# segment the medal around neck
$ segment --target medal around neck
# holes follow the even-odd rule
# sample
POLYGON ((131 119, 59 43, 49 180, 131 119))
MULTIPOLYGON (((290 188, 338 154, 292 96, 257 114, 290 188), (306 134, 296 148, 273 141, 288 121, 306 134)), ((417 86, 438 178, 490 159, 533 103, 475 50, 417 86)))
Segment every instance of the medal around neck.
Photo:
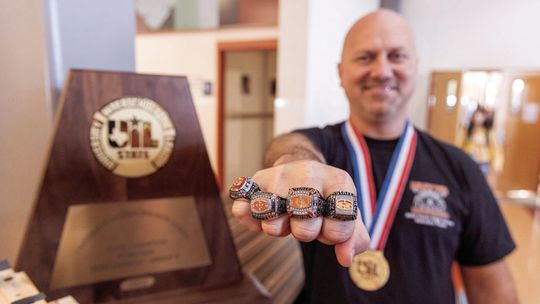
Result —
POLYGON ((368 291, 376 291, 386 285, 390 275, 390 267, 382 251, 374 250, 369 250, 355 256, 351 266, 349 269, 349 274, 354 283, 363 290, 368 291))
POLYGON ((350 277, 359 288, 366 291, 375 291, 384 287, 390 277, 390 265, 384 256, 383 251, 410 172, 416 149, 416 132, 411 124, 407 122, 394 151, 380 191, 375 197, 374 178, 372 172, 369 149, 362 136, 349 121, 343 125, 342 134, 347 146, 352 160, 354 173, 354 181, 358 194, 358 203, 361 215, 370 236, 370 250, 355 256, 349 271, 350 277))

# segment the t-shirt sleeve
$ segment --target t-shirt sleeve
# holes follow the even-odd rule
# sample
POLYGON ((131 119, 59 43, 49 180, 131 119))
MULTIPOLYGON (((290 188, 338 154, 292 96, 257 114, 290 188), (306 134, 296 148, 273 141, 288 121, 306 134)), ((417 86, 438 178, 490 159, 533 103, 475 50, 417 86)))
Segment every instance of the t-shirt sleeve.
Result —
POLYGON ((464 219, 462 235, 460 245, 455 259, 461 264, 465 266, 478 266, 488 264, 499 260, 511 252, 515 246, 503 216, 502 215, 497 202, 478 166, 471 158, 463 156, 464 171, 463 198, 468 206, 468 215, 464 219))

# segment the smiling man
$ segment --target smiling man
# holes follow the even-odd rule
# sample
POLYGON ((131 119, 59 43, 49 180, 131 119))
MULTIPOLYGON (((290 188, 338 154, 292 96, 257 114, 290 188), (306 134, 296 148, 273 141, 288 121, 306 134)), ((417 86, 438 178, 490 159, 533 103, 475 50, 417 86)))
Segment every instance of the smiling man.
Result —
POLYGON ((276 206, 269 217, 255 217, 247 195, 233 202, 233 215, 250 229, 274 236, 292 235, 300 241, 304 259, 306 281, 300 302, 312 303, 454 303, 455 299, 451 276, 451 266, 454 259, 460 264, 470 303, 517 303, 512 279, 503 260, 515 247, 494 197, 475 163, 459 149, 440 142, 412 126, 407 117, 406 108, 414 89, 418 61, 411 28, 402 16, 387 10, 379 10, 358 20, 347 34, 338 68, 342 86, 350 103, 350 116, 347 121, 326 127, 300 130, 276 138, 267 151, 264 162, 268 168, 255 173, 253 191, 275 194, 264 206, 276 206), (297 197, 302 197, 302 208, 296 208, 297 197))
POLYGON ((354 24, 346 36, 342 54, 341 62, 338 66, 342 86, 350 103, 352 124, 365 135, 383 138, 396 138, 402 133, 404 124, 406 120, 406 106, 415 88, 415 83, 417 60, 412 31, 404 19, 388 11, 381 10, 377 13, 369 15, 354 24))

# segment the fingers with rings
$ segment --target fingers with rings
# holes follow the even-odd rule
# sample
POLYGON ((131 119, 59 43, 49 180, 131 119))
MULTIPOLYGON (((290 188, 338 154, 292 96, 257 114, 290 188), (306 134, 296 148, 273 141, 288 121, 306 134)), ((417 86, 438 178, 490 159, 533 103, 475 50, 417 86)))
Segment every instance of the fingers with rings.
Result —
POLYGON ((328 175, 328 180, 332 181, 324 185, 323 193, 327 196, 326 203, 326 216, 321 230, 321 234, 318 240, 326 244, 331 245, 342 243, 353 237, 354 233, 358 228, 356 222, 358 210, 357 206, 356 189, 351 177, 344 170, 329 170, 328 175))
POLYGON ((322 216, 325 208, 325 203, 319 191, 313 188, 307 187, 294 187, 289 190, 287 198, 287 212, 290 217, 298 218, 302 219, 322 216))
POLYGON ((252 179, 248 177, 237 177, 234 181, 232 185, 229 190, 229 197, 234 200, 240 199, 244 199, 249 200, 252 195, 260 190, 259 186, 252 179))
POLYGON ((325 215, 330 218, 343 221, 354 221, 357 217, 358 209, 357 198, 355 194, 351 192, 345 191, 335 191, 328 196, 326 200, 326 206, 325 215))
POLYGON ((267 220, 274 219, 286 213, 286 200, 274 193, 260 191, 255 193, 251 196, 250 205, 251 214, 254 219, 263 220, 267 220))
POLYGON ((234 200, 232 208, 232 213, 237 220, 243 225, 252 231, 260 232, 262 230, 261 226, 260 221, 256 220, 252 218, 250 205, 249 201, 252 195, 260 190, 259 186, 252 179, 248 177, 237 177, 229 189, 229 197, 234 200))
POLYGON ((288 190, 287 201, 287 212, 289 216, 291 234, 297 239, 304 242, 308 242, 314 240, 319 236, 321 229, 323 220, 322 217, 324 209, 324 200, 319 191, 314 187, 293 187, 288 190))
POLYGON ((274 193, 260 191, 254 194, 251 199, 250 203, 251 213, 253 218, 260 221, 262 231, 271 236, 285 236, 290 234, 289 222, 286 216, 282 216, 286 214, 286 199, 274 193))

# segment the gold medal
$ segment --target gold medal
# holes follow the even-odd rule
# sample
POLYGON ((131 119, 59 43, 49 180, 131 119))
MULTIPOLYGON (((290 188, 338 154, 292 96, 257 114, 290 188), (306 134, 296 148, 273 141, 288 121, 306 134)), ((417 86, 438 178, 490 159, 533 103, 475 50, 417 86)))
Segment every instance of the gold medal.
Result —
POLYGON ((353 160, 355 186, 363 191, 358 197, 358 204, 361 211, 362 219, 366 226, 371 238, 369 250, 354 257, 349 272, 352 281, 361 289, 365 291, 375 291, 381 289, 387 284, 390 274, 390 266, 382 251, 385 246, 397 210, 407 182, 416 151, 416 132, 413 126, 407 121, 404 131, 400 136, 398 145, 392 153, 392 158, 384 178, 383 185, 379 193, 375 193, 375 187, 374 176, 369 169, 372 165, 368 146, 361 134, 354 127, 350 120, 343 125, 343 136, 353 160))
POLYGON ((373 250, 369 250, 355 256, 351 266, 349 269, 349 274, 354 283, 361 289, 367 291, 375 291, 383 287, 388 281, 390 273, 390 267, 382 251, 373 250))

